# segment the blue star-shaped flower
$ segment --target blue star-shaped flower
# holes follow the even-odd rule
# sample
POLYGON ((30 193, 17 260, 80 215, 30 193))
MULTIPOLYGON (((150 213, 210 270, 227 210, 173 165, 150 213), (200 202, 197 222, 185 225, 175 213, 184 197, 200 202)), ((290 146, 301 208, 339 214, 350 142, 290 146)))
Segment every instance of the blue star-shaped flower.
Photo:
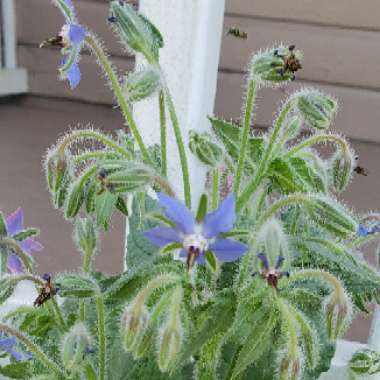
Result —
POLYGON ((179 243, 182 247, 180 257, 186 257, 189 269, 195 261, 199 264, 205 264, 205 253, 209 250, 213 252, 220 261, 227 262, 232 262, 244 255, 247 249, 246 245, 234 239, 220 237, 220 234, 228 232, 232 229, 236 219, 235 206, 235 196, 232 192, 222 201, 218 209, 206 215, 203 221, 198 224, 193 214, 183 203, 162 193, 158 193, 158 198, 160 203, 164 208, 166 216, 175 224, 175 228, 163 227, 157 227, 145 232, 145 237, 149 239, 155 246, 163 247, 171 243, 179 243))
POLYGON ((14 350, 14 346, 15 346, 17 342, 15 338, 13 337, 9 337, 0 340, 0 350, 6 352, 12 356, 17 361, 23 361, 32 359, 34 357, 30 354, 22 354, 14 350))
MULTIPOLYGON (((6 219, 6 224, 7 236, 12 237, 22 230, 23 230, 24 220, 23 210, 19 207, 16 211, 9 215, 6 219)), ((28 238, 20 242, 20 246, 25 253, 29 255, 34 251, 40 251, 44 248, 39 242, 31 238, 28 238)), ((22 264, 20 260, 17 256, 13 254, 8 254, 8 269, 13 273, 19 273, 23 271, 22 264)))

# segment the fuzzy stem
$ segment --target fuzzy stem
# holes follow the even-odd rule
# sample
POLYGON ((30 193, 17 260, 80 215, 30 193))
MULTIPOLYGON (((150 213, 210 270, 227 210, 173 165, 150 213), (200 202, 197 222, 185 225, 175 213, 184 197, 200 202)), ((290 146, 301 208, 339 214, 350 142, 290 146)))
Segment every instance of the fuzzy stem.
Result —
POLYGON ((161 158, 161 174, 166 177, 167 175, 167 147, 166 124, 165 101, 165 95, 163 91, 161 90, 159 94, 159 100, 160 122, 160 136, 161 158))
POLYGON ((183 296, 183 290, 181 286, 177 286, 174 290, 171 297, 171 302, 169 310, 169 314, 168 323, 171 328, 176 329, 178 324, 180 313, 180 307, 183 296))
POLYGON ((166 86, 165 91, 165 96, 173 130, 175 135, 180 161, 182 172, 185 203, 188 208, 191 208, 191 196, 189 176, 189 172, 187 158, 184 144, 179 124, 174 105, 173 100, 171 96, 168 88, 166 86))
POLYGON ((105 311, 103 298, 100 296, 96 297, 96 301, 98 321, 98 325, 99 357, 99 376, 98 380, 105 380, 106 355, 106 343, 105 320, 105 311))
POLYGON ((45 354, 39 346, 30 340, 30 338, 25 335, 21 332, 11 326, 0 323, 0 331, 13 336, 17 338, 21 342, 33 353, 35 358, 39 360, 45 367, 53 373, 57 375, 59 379, 66 379, 68 378, 66 374, 63 369, 62 369, 45 354))
MULTIPOLYGON (((87 250, 83 255, 83 269, 82 267, 83 273, 89 273, 91 270, 91 262, 93 251, 91 250, 87 250)), ((83 300, 81 300, 79 304, 79 320, 84 321, 85 319, 85 301, 83 300)))
POLYGON ((0 246, 0 276, 1 278, 3 274, 7 273, 8 267, 7 262, 8 264, 8 255, 7 251, 4 246, 0 246))
POLYGON ((241 209, 249 200, 253 194, 256 190, 265 174, 268 167, 273 149, 279 133, 284 122, 288 114, 292 108, 292 102, 287 102, 280 112, 274 124, 268 146, 267 147, 262 157, 253 177, 249 183, 243 191, 237 202, 237 211, 241 210, 241 209))
POLYGON ((87 152, 80 154, 77 155, 73 157, 73 161, 75 164, 79 164, 85 161, 103 159, 111 159, 115 157, 115 154, 111 152, 97 151, 90 151, 92 152, 87 152))
POLYGON ((219 169, 217 168, 213 168, 212 173, 212 209, 216 209, 218 207, 219 201, 219 169))
POLYGON ((252 122, 254 106, 255 97, 257 92, 257 84, 255 80, 251 78, 248 83, 248 89, 246 98, 245 111, 243 130, 241 135, 240 144, 238 163, 236 172, 235 177, 234 185, 233 189, 237 197, 238 196, 240 188, 241 179, 244 168, 249 138, 250 129, 252 122))
POLYGON ((138 145, 145 162, 153 166, 154 164, 139 132, 128 103, 125 98, 116 73, 103 49, 93 34, 88 33, 85 40, 91 50, 97 58, 99 64, 108 78, 115 96, 119 105, 123 115, 127 122, 138 145))
POLYGON ((331 134, 317 134, 303 141, 289 150, 284 157, 288 158, 294 155, 301 150, 307 147, 312 146, 316 144, 328 141, 332 141, 334 142, 341 147, 342 151, 345 152, 348 148, 347 143, 344 139, 339 136, 331 134))
POLYGON ((5 237, 1 239, 1 243, 10 248, 13 250, 14 254, 18 256, 18 257, 21 261, 23 265, 28 272, 32 272, 32 267, 30 263, 30 259, 28 255, 24 253, 20 246, 19 245, 14 239, 5 237))

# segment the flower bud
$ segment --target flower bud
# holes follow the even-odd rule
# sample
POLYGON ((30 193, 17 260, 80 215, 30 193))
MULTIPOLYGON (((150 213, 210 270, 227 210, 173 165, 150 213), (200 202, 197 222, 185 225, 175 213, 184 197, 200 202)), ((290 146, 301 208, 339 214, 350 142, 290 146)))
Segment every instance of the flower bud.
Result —
POLYGON ((302 55, 300 51, 295 51, 293 46, 285 47, 280 45, 280 47, 259 52, 253 56, 250 67, 250 73, 253 78, 265 85, 270 86, 283 84, 295 78, 295 72, 301 68, 300 62, 302 55))
POLYGON ((168 326, 163 330, 159 339, 158 348, 158 363, 159 367, 162 372, 166 372, 171 369, 172 365, 175 363, 177 356, 180 351, 182 343, 182 335, 181 328, 178 324, 178 326, 168 326))
POLYGON ((123 344, 124 348, 127 352, 132 351, 140 344, 144 337, 144 335, 147 329, 149 316, 147 308, 136 303, 127 307, 122 317, 121 324, 121 335, 123 340, 123 344))
POLYGON ((59 154, 55 152, 52 154, 48 154, 46 162, 46 171, 47 181, 49 189, 53 192, 57 192, 65 183, 65 179, 69 173, 68 172, 69 162, 69 158, 68 154, 59 154))
POLYGON ((81 364, 83 360, 86 350, 90 344, 90 336, 84 324, 81 322, 74 325, 66 334, 63 339, 61 350, 61 355, 63 364, 66 369, 71 369, 76 366, 81 364))
POLYGON ((154 25, 149 22, 145 17, 140 14, 129 4, 115 0, 111 4, 111 11, 115 20, 112 24, 121 38, 133 51, 142 53, 149 63, 158 63, 158 49, 163 46, 162 36, 154 25))
POLYGON ((85 218, 78 218, 75 223, 74 235, 74 239, 78 247, 83 253, 94 252, 97 243, 98 233, 95 227, 95 223, 91 219, 85 218))
POLYGON ((343 335, 352 318, 352 306, 350 301, 347 295, 343 291, 341 292, 334 291, 326 300, 324 305, 325 317, 326 315, 327 333, 329 339, 334 340, 338 338, 343 335))
POLYGON ((215 139, 207 133, 198 133, 192 130, 189 135, 189 147, 192 153, 203 163, 208 166, 215 167, 220 164, 223 154, 223 150, 219 145, 215 143, 215 139))
POLYGON ((337 101, 330 96, 314 89, 304 89, 294 94, 291 98, 295 105, 295 108, 304 120, 310 127, 318 129, 327 129, 331 123, 338 106, 337 101))
POLYGON ((158 68, 152 66, 148 66, 148 67, 130 74, 126 77, 123 88, 126 95, 129 101, 133 102, 137 102, 149 97, 159 90, 161 86, 161 74, 158 68))
POLYGON ((280 380, 296 380, 301 379, 303 372, 303 367, 301 358, 299 355, 295 358, 291 358, 287 353, 281 360, 280 362, 279 377, 280 380))
POLYGON ((364 374, 371 375, 380 372, 380 354, 375 351, 368 349, 362 349, 354 353, 349 363, 351 369, 354 373, 359 374, 364 374))
POLYGON ((354 156, 351 150, 349 148, 337 152, 331 159, 331 179, 332 185, 337 192, 341 192, 346 188, 350 181, 353 173, 354 165, 354 156))
POLYGON ((152 346, 153 345, 154 337, 154 332, 153 330, 148 328, 142 339, 140 339, 138 344, 134 346, 133 356, 135 360, 139 359, 145 356, 145 355, 152 346))

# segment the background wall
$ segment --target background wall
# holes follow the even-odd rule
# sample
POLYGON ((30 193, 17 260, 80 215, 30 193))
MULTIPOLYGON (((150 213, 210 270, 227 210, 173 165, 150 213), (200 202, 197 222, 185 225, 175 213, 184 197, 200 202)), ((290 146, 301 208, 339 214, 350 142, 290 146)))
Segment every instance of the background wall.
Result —
MULTIPOLYGON (((369 177, 357 177, 343 198, 360 212, 380 208, 379 176, 380 132, 377 123, 380 118, 380 56, 379 52, 380 32, 380 5, 377 0, 342 0, 336 1, 288 0, 284 2, 276 0, 227 0, 225 27, 237 26, 248 33, 248 39, 242 40, 223 35, 215 115, 235 119, 240 117, 244 80, 244 71, 252 51, 280 41, 286 44, 295 44, 305 52, 304 68, 297 76, 297 81, 285 90, 263 90, 259 96, 256 128, 268 126, 281 99, 292 89, 309 85, 316 86, 337 96, 340 101, 340 109, 334 128, 350 137, 363 165, 369 170, 369 177)), ((47 0, 16 0, 17 14, 18 60, 21 67, 27 67, 30 91, 27 95, 0 99, 0 166, 1 170, 0 207, 4 212, 11 212, 20 205, 25 209, 26 224, 41 227, 41 240, 45 247, 45 251, 35 254, 41 272, 76 268, 79 263, 79 256, 71 241, 72 228, 51 205, 41 166, 41 158, 47 149, 67 128, 90 124, 109 132, 124 126, 108 87, 97 80, 100 72, 92 57, 84 52, 81 63, 83 79, 76 91, 71 91, 67 84, 57 80, 57 64, 61 57, 57 49, 39 49, 38 45, 43 40, 57 34, 63 21, 57 9, 47 0)), ((124 53, 107 25, 108 2, 103 0, 75 0, 76 6, 81 22, 90 26, 105 41, 114 62, 122 72, 133 67, 133 58, 124 53)), ((96 266, 107 271, 117 271, 121 267, 123 222, 121 218, 115 218, 111 232, 105 235, 102 242, 101 253, 97 258, 96 266)), ((349 333, 349 338, 367 340, 369 319, 361 316, 349 333)))

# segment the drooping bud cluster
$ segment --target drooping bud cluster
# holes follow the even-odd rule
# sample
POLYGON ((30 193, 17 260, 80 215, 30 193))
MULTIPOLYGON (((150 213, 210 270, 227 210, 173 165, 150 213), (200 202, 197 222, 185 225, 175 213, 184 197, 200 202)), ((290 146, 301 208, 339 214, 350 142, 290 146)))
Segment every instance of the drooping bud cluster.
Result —
POLYGON ((208 133, 198 133, 194 131, 190 131, 189 138, 189 147, 192 153, 203 163, 208 166, 213 167, 217 167, 221 162, 223 155, 223 149, 216 143, 214 138, 208 133))
POLYGON ((331 160, 331 181, 334 188, 337 192, 341 192, 346 188, 350 181, 352 177, 353 172, 355 163, 354 154, 350 148, 347 143, 347 148, 340 148, 334 155, 331 160))
POLYGON ((279 371, 279 380, 297 380, 301 379, 303 372, 303 363, 301 354, 298 352, 296 357, 290 357, 286 352, 280 360, 279 371))

